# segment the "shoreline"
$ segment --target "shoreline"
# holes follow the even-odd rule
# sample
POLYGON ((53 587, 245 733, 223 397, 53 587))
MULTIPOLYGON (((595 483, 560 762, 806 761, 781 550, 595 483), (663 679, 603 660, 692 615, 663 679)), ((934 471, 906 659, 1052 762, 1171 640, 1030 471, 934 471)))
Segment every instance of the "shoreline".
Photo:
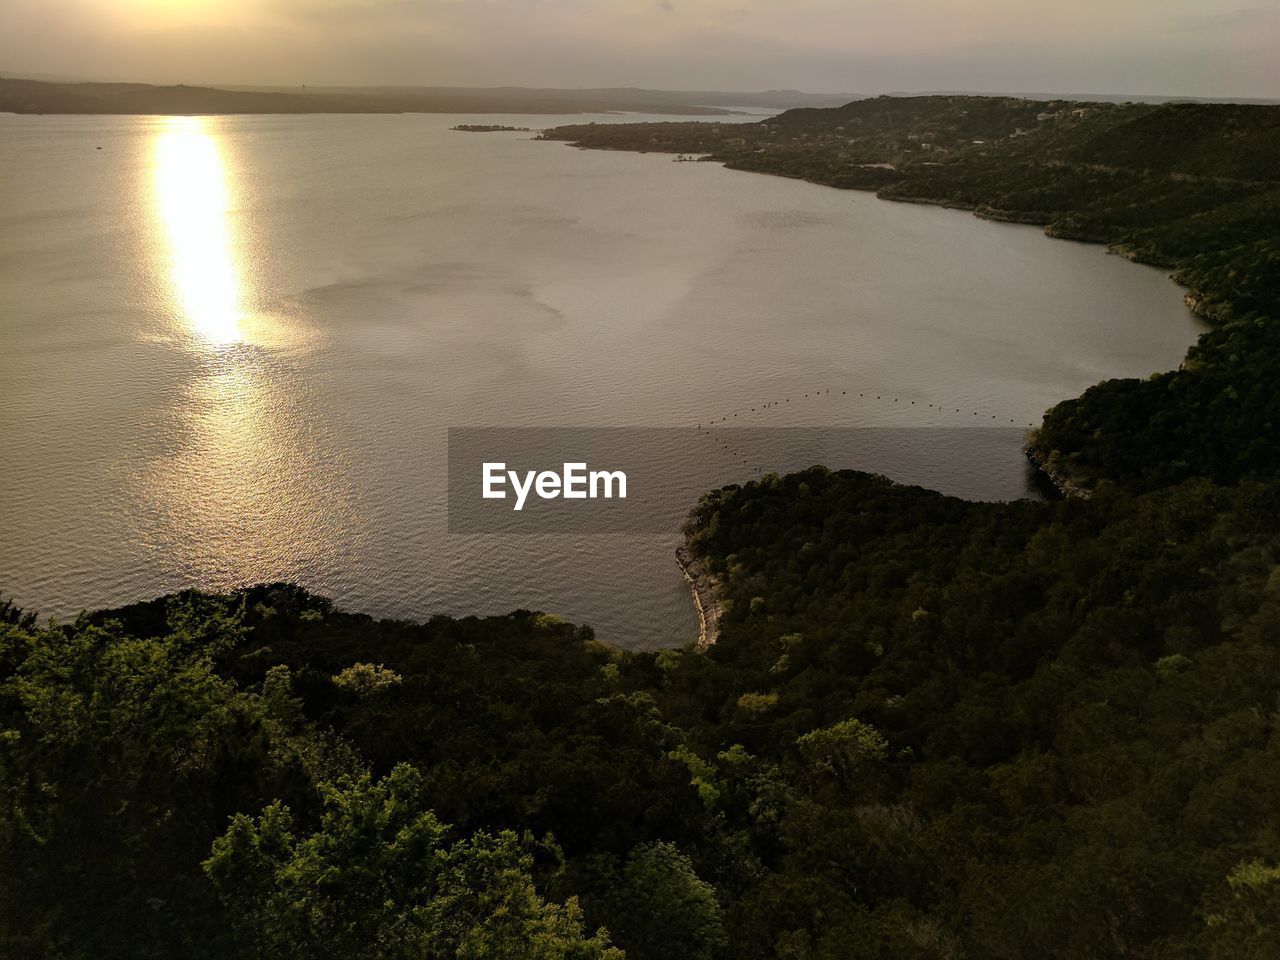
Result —
POLYGON ((719 632, 720 603, 715 593, 715 580, 705 570, 700 561, 694 558, 684 544, 675 549, 676 561, 689 587, 691 596, 698 615, 700 633, 697 648, 700 652, 717 643, 719 632))
POLYGON ((1030 445, 1024 448, 1024 453, 1027 459, 1057 490, 1064 499, 1089 499, 1091 491, 1057 468, 1051 461, 1051 455, 1038 447, 1030 445))
MULTIPOLYGON (((880 201, 927 206, 967 212, 976 218, 988 221, 1040 228, 1044 237, 1099 246, 1130 261, 1159 269, 1170 269, 1173 264, 1140 258, 1124 245, 1089 235, 1075 236, 1055 230, 1041 212, 1004 210, 985 204, 973 204, 925 196, 899 196, 885 193, 883 185, 838 185, 812 177, 737 165, 730 159, 720 158, 713 153, 702 156, 701 160, 719 163, 724 169, 794 180, 832 189, 869 193, 880 201)), ((1091 493, 1088 488, 1050 462, 1050 455, 1037 447, 1028 446, 1023 449, 1026 460, 1057 489, 1063 498, 1088 499, 1091 493)), ((1189 311, 1201 321, 1211 326, 1221 321, 1204 307, 1204 296, 1179 278, 1176 272, 1168 275, 1168 279, 1184 290, 1183 301, 1189 311)), ((603 150, 644 154, 673 152, 668 150, 639 150, 627 147, 584 145, 580 142, 546 137, 545 132, 534 139, 550 142, 559 142, 580 150, 603 150)))

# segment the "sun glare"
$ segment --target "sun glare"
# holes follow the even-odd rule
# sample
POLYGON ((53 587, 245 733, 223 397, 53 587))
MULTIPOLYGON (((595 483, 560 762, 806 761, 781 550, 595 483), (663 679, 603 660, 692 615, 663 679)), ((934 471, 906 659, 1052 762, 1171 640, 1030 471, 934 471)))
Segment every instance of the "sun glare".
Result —
POLYGON ((165 235, 169 274, 176 306, 195 336, 213 346, 241 341, 241 290, 229 218, 230 194, 219 144, 206 127, 211 121, 205 118, 176 117, 166 121, 155 142, 154 204, 165 235))

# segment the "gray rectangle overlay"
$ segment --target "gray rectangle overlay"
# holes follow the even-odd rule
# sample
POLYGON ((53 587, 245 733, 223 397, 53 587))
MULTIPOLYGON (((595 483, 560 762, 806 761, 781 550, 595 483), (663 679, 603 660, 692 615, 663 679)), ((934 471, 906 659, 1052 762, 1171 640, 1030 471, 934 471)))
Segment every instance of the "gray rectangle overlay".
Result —
POLYGON ((1005 500, 1037 495, 1030 466, 1023 475, 1010 467, 1020 456, 1026 433, 1016 428, 684 428, 605 427, 571 428, 456 427, 448 429, 448 530, 454 534, 674 534, 703 494, 722 486, 752 482, 768 472, 788 473, 816 465, 885 475, 898 482, 923 485, 969 499, 1005 500), (621 497, 617 478, 591 477, 591 473, 625 473, 626 497, 621 497), (490 480, 489 492, 506 496, 485 498, 486 463, 490 480), (567 477, 571 492, 585 495, 567 499, 563 483, 567 477), (519 485, 528 491, 519 510, 519 485))

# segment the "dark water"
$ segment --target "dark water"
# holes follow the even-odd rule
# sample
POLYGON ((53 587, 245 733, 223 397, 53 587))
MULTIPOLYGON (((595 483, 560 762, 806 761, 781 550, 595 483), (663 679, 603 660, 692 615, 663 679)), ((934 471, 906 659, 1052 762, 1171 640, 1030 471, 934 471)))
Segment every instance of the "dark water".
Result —
MULTIPOLYGON (((1016 430, 974 432, 957 461, 953 430, 1026 426, 1048 406, 1107 376, 1143 375, 1176 365, 1198 328, 1164 275, 1084 246, 1048 240, 1033 228, 987 223, 962 214, 650 155, 578 151, 515 134, 451 133, 456 122, 550 126, 558 118, 406 116, 179 118, 0 116, 0 450, 0 590, 26 607, 61 616, 180 589, 287 578, 376 614, 487 613, 528 606, 558 612, 625 646, 684 641, 697 631, 688 595, 671 555, 675 537, 450 535, 445 517, 445 431, 462 426, 687 426, 723 416, 746 428, 829 425, 893 428, 872 463, 843 463, 974 498, 1014 498, 1028 493, 1016 430)), ((724 459, 720 482, 744 481, 760 466, 724 459)))

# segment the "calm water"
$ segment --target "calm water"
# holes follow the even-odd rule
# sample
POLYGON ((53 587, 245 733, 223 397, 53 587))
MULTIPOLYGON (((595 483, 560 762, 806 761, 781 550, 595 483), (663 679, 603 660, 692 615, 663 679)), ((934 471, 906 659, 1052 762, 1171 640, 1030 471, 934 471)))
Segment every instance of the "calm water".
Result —
MULTIPOLYGON (((523 606, 557 611, 626 646, 687 640, 697 631, 690 601, 672 557, 673 537, 449 535, 445 515, 445 434, 448 426, 684 426, 737 412, 742 426, 834 424, 901 428, 875 464, 845 463, 972 497, 1017 498, 1028 482, 1015 434, 958 462, 937 439, 979 424, 1023 427, 1048 406, 1107 376, 1140 375, 1175 366, 1199 329, 1164 274, 1020 227, 657 155, 579 151, 516 134, 464 134, 447 129, 460 121, 545 126, 582 118, 450 117, 37 118, 0 115, 0 512, 0 590, 24 606, 58 616, 180 589, 289 578, 373 614, 496 613, 523 606)), ((722 482, 745 480, 755 469, 725 459, 722 482)))

